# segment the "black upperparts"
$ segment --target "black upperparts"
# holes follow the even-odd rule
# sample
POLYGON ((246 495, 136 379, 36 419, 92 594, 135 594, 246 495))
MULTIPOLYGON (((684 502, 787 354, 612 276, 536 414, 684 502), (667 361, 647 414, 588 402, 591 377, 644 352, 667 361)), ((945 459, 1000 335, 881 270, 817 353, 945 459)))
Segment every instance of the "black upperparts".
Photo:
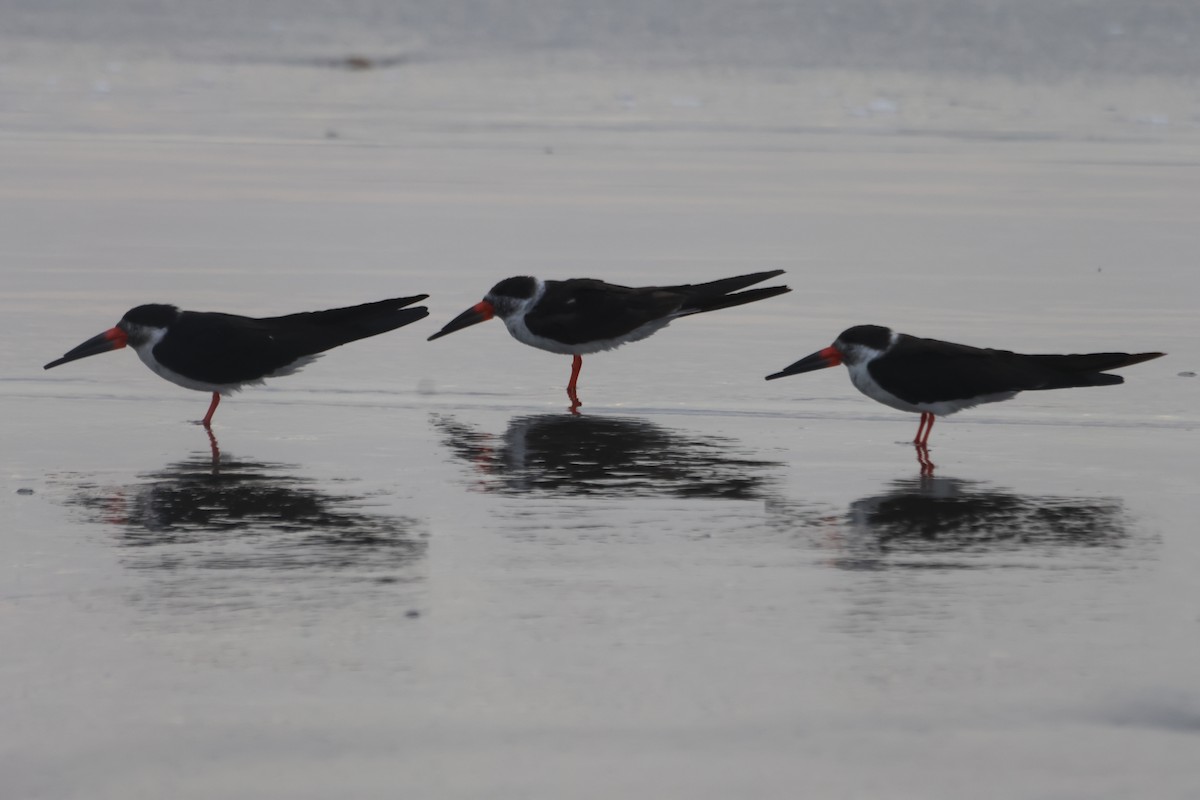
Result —
POLYGON ((155 328, 165 328, 172 324, 178 318, 181 313, 180 309, 175 306, 167 304, 146 304, 131 309, 123 316, 123 321, 144 327, 155 328))
POLYGON ((488 294, 494 297, 504 297, 522 300, 532 298, 537 290, 537 279, 529 276, 515 276, 503 280, 492 287, 488 294))
POLYGON ((1133 354, 1114 352, 1102 353, 1059 355, 1032 355, 1031 357, 1048 366, 1063 372, 1082 373, 1103 372, 1140 363, 1160 357, 1165 354, 1157 352, 1133 354))
POLYGON ((838 337, 839 342, 849 345, 857 345, 869 348, 876 351, 886 350, 891 342, 892 332, 889 328, 876 325, 858 325, 845 330, 838 337))
POLYGON ((664 287, 664 291, 682 295, 684 299, 680 309, 680 314, 691 314, 717 310, 732 307, 790 292, 790 288, 786 286, 765 287, 740 291, 755 284, 782 274, 784 270, 774 270, 743 275, 700 284, 669 287, 664 287))
POLYGON ((387 332, 419 320, 428 315, 428 309, 423 306, 405 308, 412 304, 426 299, 428 295, 423 294, 409 297, 395 298, 353 306, 312 312, 304 312, 270 319, 263 322, 282 322, 296 332, 308 328, 314 342, 309 346, 319 348, 311 352, 316 352, 363 338, 387 332))
POLYGON ((410 304, 425 299, 426 294, 335 309, 260 319, 212 312, 182 312, 167 334, 153 349, 153 356, 164 366, 193 380, 217 384, 234 384, 257 380, 293 367, 299 360, 354 341, 387 332, 424 318, 429 312, 424 306, 405 308, 410 304))
POLYGON ((922 339, 900 334, 896 345, 883 356, 870 361, 867 368, 872 378, 885 390, 908 403, 933 403, 985 398, 994 395, 1010 395, 1022 391, 1123 384, 1123 378, 1104 371, 1142 362, 1162 355, 1157 353, 1032 354, 981 348, 929 339, 922 339))
POLYGON ((1116 353, 1068 354, 1063 355, 1041 354, 1026 356, 1032 364, 1054 372, 1055 376, 1046 386, 1037 388, 1067 388, 1085 386, 1116 385, 1124 382, 1124 378, 1119 375, 1107 374, 1109 370, 1129 366, 1160 357, 1165 354, 1156 352, 1136 354, 1116 353))
POLYGON ((712 296, 727 295, 768 279, 784 274, 784 270, 772 270, 741 275, 698 284, 663 287, 665 290, 698 296, 712 296))

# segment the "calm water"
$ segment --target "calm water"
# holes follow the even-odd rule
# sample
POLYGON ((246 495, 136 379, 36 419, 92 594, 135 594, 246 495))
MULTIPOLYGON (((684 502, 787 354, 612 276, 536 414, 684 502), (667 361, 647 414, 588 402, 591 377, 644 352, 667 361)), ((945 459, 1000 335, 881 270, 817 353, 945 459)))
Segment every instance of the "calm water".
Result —
POLYGON ((858 2, 837 19, 811 9, 751 8, 734 24, 710 5, 616 4, 603 13, 559 2, 529 9, 314 3, 242 6, 107 5, 107 13, 5 1, 0 114, 0 442, 0 648, 0 784, 4 798, 595 797, 1187 798, 1199 795, 1198 478, 1200 102, 1194 93, 1196 21, 1189 5, 1013 4, 1002 20, 977 4, 913 3, 910 15, 858 2), (211 439, 197 425, 208 398, 161 381, 125 351, 42 372, 41 366, 145 301, 263 316, 421 292, 431 294, 429 320, 334 352, 299 373, 225 401, 211 439), (869 321, 928 336, 1029 351, 1166 350, 1170 357, 1129 368, 1121 387, 1030 394, 939 422, 932 437, 935 476, 922 478, 910 444, 918 420, 862 398, 840 368, 768 383, 762 377, 869 321), (506 275, 590 276, 628 283, 678 283, 779 267, 794 292, 769 301, 679 321, 649 340, 584 360, 581 417, 565 413, 569 360, 520 346, 495 322, 428 344, 425 338, 506 275))

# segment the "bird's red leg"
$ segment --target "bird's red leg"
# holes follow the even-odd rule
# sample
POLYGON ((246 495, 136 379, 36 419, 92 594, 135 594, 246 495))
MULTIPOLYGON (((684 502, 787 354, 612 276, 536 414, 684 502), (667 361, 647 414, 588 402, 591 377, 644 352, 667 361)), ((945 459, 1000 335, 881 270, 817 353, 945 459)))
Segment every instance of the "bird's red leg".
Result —
POLYGON ((577 390, 577 381, 582 365, 582 356, 576 353, 573 357, 571 376, 567 388, 568 396, 571 402, 570 411, 577 414, 577 410, 581 403, 578 397, 577 390))
POLYGON ((921 445, 923 432, 925 431, 926 423, 930 415, 926 412, 921 412, 918 429, 915 437, 913 441, 913 445, 921 445))
POLYGON ((927 417, 927 424, 924 432, 924 436, 919 440, 922 447, 926 447, 935 421, 935 414, 927 412, 924 416, 927 417))
POLYGON ((933 425, 935 417, 931 412, 922 412, 916 438, 914 439, 921 476, 932 476, 935 466, 929 456, 927 444, 933 425))
POLYGON ((206 428, 211 426, 211 421, 220 400, 220 394, 214 391, 211 403, 206 414, 201 423, 206 428))

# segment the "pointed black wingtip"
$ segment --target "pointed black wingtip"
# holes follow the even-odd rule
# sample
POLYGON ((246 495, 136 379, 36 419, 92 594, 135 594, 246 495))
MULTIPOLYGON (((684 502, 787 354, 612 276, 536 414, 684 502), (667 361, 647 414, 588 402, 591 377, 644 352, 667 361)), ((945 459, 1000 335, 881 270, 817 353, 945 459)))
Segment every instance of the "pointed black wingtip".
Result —
POLYGON ((735 280, 740 279, 748 280, 753 279, 757 282, 770 279, 786 273, 785 269, 776 269, 749 273, 736 277, 735 280))
POLYGON ((378 320, 379 328, 366 335, 375 335, 405 327, 428 317, 430 313, 428 308, 423 306, 418 306, 409 308, 400 307, 389 309, 387 314, 378 320))
POLYGON ((395 298, 387 302, 395 303, 400 308, 411 305, 415 303, 423 301, 429 298, 429 294, 419 294, 414 296, 395 298))
POLYGON ((782 269, 777 269, 752 273, 734 278, 729 280, 739 281, 744 286, 749 286, 772 279, 784 274, 786 271, 782 269))
POLYGON ((766 299, 791 292, 793 290, 788 286, 784 285, 782 286, 772 286, 748 289, 743 291, 730 294, 725 296, 727 298, 744 298, 743 302, 766 299))
POLYGON ((1112 368, 1117 368, 1134 365, 1166 356, 1167 354, 1163 352, 1149 352, 1143 353, 1133 354, 1129 356, 1121 363, 1112 368))

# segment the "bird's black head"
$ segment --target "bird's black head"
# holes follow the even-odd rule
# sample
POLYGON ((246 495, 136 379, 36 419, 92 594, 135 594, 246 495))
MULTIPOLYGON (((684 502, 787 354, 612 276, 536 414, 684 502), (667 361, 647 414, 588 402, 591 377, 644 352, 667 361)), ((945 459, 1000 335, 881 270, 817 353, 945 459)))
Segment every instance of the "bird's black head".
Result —
POLYGON ((842 355, 843 362, 852 365, 875 357, 888 349, 893 339, 893 331, 886 327, 874 325, 859 325, 847 329, 841 333, 833 345, 842 355))
POLYGON ((122 321, 145 327, 164 328, 168 326, 178 318, 180 310, 173 305, 159 304, 148 304, 133 308, 124 315, 122 321))
POLYGON ((541 290, 541 283, 538 279, 528 276, 518 276, 505 279, 496 284, 486 295, 485 301, 491 304, 495 314, 503 319, 507 318, 523 309, 536 300, 541 290))
POLYGON ((125 314, 117 326, 128 335, 130 345, 135 347, 148 339, 152 331, 163 330, 170 326, 179 316, 181 312, 176 306, 164 304, 147 304, 133 308, 125 314))
POLYGON ((537 290, 538 283, 537 279, 529 276, 517 276, 505 279, 496 284, 488 293, 491 297, 506 297, 523 300, 533 297, 537 290))
POLYGON ((164 336, 167 329, 182 313, 172 305, 152 304, 139 306, 128 311, 114 327, 95 336, 69 351, 64 356, 45 365, 44 370, 90 356, 130 346, 142 353, 142 347, 151 347, 164 336))
POLYGON ((891 341, 892 333, 890 328, 874 325, 858 325, 845 330, 838 336, 838 341, 845 344, 864 346, 877 350, 885 350, 891 341))

